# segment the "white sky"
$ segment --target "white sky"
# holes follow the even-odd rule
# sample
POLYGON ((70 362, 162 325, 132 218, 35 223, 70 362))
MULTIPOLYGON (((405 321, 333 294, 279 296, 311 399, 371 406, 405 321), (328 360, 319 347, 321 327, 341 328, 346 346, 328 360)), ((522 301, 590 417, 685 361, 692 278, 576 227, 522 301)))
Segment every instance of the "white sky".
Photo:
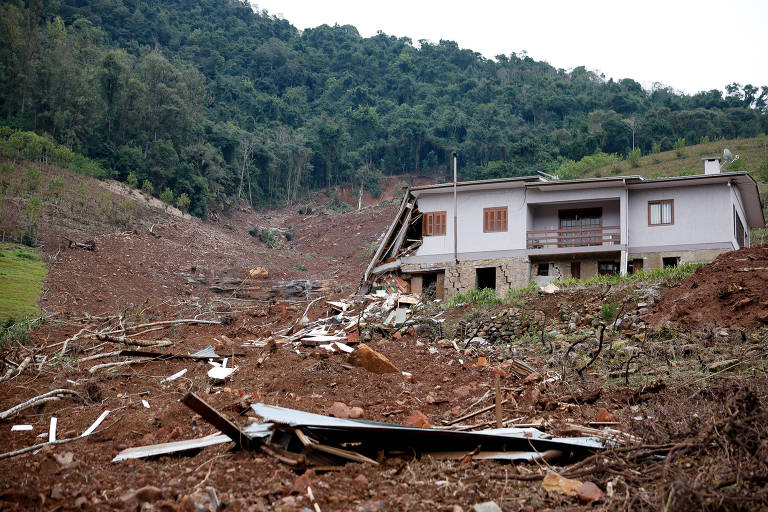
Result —
POLYGON ((648 88, 656 81, 688 93, 716 88, 722 90, 726 84, 733 82, 768 85, 768 0, 641 0, 637 1, 615 0, 475 0, 470 2, 455 0, 387 0, 372 2, 361 0, 251 0, 253 4, 285 19, 300 29, 326 24, 354 25, 363 37, 375 35, 378 30, 399 37, 410 37, 417 46, 421 38, 437 43, 441 39, 454 40, 462 47, 479 52, 488 58, 525 50, 533 59, 546 61, 558 68, 570 69, 581 65, 605 74, 606 78, 633 78, 648 88))

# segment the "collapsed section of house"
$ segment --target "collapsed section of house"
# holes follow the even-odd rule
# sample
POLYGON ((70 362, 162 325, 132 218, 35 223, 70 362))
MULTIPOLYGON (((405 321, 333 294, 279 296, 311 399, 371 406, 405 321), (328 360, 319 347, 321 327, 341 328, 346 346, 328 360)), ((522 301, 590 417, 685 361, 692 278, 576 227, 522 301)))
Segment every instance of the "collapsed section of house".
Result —
POLYGON ((747 172, 720 172, 720 158, 705 159, 707 174, 648 179, 636 175, 572 180, 547 180, 537 176, 419 186, 408 189, 397 214, 365 271, 361 289, 364 293, 378 286, 395 286, 399 292, 428 293, 441 298, 475 289, 492 288, 501 296, 511 288, 523 287, 532 279, 541 287, 556 279, 587 279, 597 274, 624 274, 688 263, 707 263, 723 252, 750 246, 750 229, 765 227, 757 184, 747 172))

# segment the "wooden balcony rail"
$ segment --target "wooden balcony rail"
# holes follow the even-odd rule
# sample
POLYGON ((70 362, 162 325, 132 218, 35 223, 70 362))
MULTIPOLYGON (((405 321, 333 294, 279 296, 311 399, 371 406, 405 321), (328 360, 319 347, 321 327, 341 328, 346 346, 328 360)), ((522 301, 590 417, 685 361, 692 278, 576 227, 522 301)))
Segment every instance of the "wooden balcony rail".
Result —
POLYGON ((559 247, 582 247, 608 245, 614 245, 619 244, 621 239, 620 230, 620 226, 596 226, 592 227, 562 229, 542 230, 533 230, 527 231, 527 249, 537 249, 559 247))

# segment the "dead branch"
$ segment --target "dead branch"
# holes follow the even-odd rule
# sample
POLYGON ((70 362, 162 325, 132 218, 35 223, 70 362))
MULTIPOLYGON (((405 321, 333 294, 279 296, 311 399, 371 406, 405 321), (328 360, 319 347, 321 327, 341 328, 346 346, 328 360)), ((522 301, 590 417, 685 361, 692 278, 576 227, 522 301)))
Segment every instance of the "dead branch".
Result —
POLYGON ((636 353, 631 356, 627 359, 624 375, 625 382, 628 387, 629 384, 629 375, 630 365, 633 360, 639 357, 639 353, 636 353))
POLYGON ((566 380, 566 367, 569 355, 571 351, 575 346, 588 340, 590 338, 587 336, 573 342, 568 348, 565 353, 563 357, 562 370, 561 379, 564 383, 566 380))
POLYGON ((594 363, 599 356, 602 350, 604 337, 604 333, 606 328, 605 324, 601 322, 600 326, 599 343, 597 351, 593 355, 589 362, 581 368, 577 370, 578 375, 581 377, 584 370, 585 370, 594 363))
POLYGON ((125 336, 111 336, 110 334, 98 333, 99 334, 92 335, 91 338, 114 343, 120 343, 128 345, 144 347, 157 347, 168 346, 174 343, 167 339, 159 340, 146 340, 132 339, 125 336))
POLYGON ((105 353, 101 353, 81 358, 75 362, 80 363, 87 361, 115 356, 118 356, 123 350, 119 350, 117 351, 105 353))
POLYGON ((95 373, 97 370, 105 368, 121 366, 125 366, 135 364, 142 362, 147 362, 142 360, 135 359, 131 360, 122 361, 118 362, 106 363, 95 365, 89 369, 89 373, 95 373))
POLYGON ((187 323, 190 324, 213 324, 218 325, 222 322, 218 320, 183 319, 176 320, 171 320, 159 321, 135 325, 113 330, 102 334, 113 334, 121 332, 131 331, 141 329, 148 327, 163 325, 174 325, 187 323))
POLYGON ((92 326, 88 325, 82 329, 72 337, 68 338, 63 342, 63 346, 60 352, 60 356, 64 356, 68 347, 69 342, 77 340, 81 334, 82 334, 86 331, 92 326))
POLYGON ((14 372, 16 376, 20 375, 26 367, 30 364, 32 360, 32 356, 27 356, 17 367, 11 368, 0 378, 0 382, 10 379, 13 376, 14 372))
POLYGON ((64 388, 60 388, 34 397, 3 412, 0 412, 0 420, 6 419, 26 409, 51 400, 52 399, 59 399, 61 395, 67 394, 74 395, 82 399, 83 399, 82 395, 75 390, 64 388))

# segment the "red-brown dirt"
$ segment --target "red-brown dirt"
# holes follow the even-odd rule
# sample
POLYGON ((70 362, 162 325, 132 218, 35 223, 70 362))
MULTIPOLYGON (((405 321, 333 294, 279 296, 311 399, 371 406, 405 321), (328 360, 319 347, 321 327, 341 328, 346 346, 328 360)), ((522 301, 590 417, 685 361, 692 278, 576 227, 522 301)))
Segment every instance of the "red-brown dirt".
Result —
POLYGON ((657 304, 647 321, 653 325, 659 325, 669 321, 696 324, 714 324, 722 326, 741 326, 768 323, 768 247, 757 247, 722 254, 711 264, 698 269, 675 288, 669 291, 657 304))

